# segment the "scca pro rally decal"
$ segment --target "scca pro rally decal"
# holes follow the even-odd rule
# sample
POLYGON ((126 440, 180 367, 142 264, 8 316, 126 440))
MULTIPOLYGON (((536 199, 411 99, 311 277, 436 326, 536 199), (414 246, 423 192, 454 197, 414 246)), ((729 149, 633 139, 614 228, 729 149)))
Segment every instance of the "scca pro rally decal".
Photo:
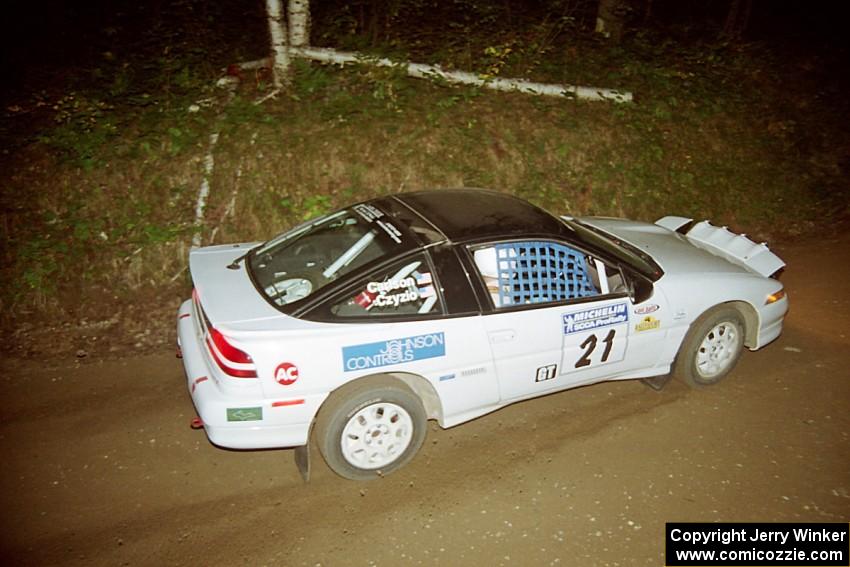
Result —
POLYGON ((591 308, 576 312, 563 315, 563 332, 565 335, 585 331, 589 331, 604 327, 628 322, 628 303, 618 303, 611 305, 591 308))
POLYGON ((445 340, 444 333, 440 332, 379 342, 343 347, 342 353, 344 372, 362 370, 418 360, 445 356, 445 340))

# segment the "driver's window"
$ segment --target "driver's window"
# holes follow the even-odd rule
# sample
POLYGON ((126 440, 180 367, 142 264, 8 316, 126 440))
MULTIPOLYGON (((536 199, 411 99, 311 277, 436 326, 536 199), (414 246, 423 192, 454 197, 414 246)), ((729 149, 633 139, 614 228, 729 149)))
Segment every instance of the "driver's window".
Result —
POLYGON ((560 243, 544 241, 525 241, 492 244, 472 249, 473 259, 495 307, 499 308, 523 305, 555 302, 596 296, 615 292, 615 287, 622 287, 622 278, 617 270, 589 255, 560 243))
POLYGON ((346 295, 344 299, 332 306, 331 313, 338 317, 374 317, 408 315, 424 315, 442 313, 442 307, 429 264, 423 255, 411 257, 373 274, 361 282, 354 292, 346 295))

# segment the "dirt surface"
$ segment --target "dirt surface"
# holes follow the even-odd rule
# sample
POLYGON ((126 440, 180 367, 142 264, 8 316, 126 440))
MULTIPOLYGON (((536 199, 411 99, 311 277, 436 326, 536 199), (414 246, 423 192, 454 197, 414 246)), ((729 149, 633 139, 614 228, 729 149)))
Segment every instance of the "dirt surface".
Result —
POLYGON ((303 483, 294 465, 292 451, 235 452, 216 448, 188 425, 193 413, 181 365, 169 347, 154 347, 148 356, 102 357, 93 354, 41 362, 31 359, 3 359, 0 389, 5 408, 0 419, 0 446, 6 457, 2 467, 2 560, 9 565, 374 565, 664 565, 664 523, 668 521, 849 521, 850 507, 850 238, 818 244, 802 244, 778 250, 790 266, 783 278, 793 303, 782 338, 758 353, 745 353, 733 375, 715 387, 693 391, 675 382, 658 394, 636 381, 596 385, 514 405, 452 430, 432 427, 422 451, 411 464, 394 475, 364 484, 336 478, 316 457, 312 482, 303 483))

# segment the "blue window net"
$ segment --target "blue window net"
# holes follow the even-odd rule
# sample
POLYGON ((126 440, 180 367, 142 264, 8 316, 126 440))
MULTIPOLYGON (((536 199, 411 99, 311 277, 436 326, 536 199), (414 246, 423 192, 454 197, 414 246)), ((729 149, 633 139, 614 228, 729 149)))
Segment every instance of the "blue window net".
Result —
POLYGON ((501 243, 495 246, 498 266, 499 298, 501 306, 557 301, 592 296, 598 293, 590 278, 584 254, 563 245, 550 242, 501 243))

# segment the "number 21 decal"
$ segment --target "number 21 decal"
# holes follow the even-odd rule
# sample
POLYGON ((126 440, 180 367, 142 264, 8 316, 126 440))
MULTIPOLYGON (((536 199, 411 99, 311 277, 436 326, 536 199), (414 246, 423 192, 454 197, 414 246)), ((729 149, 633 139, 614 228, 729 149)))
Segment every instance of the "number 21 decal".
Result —
MULTIPOLYGON (((575 368, 582 368, 590 365, 591 361, 590 357, 597 345, 598 339, 596 334, 592 334, 581 343, 580 348, 585 349, 582 355, 575 364, 575 368)), ((602 341, 605 346, 600 362, 606 362, 610 355, 614 338, 616 333, 615 329, 611 329, 602 341)))

